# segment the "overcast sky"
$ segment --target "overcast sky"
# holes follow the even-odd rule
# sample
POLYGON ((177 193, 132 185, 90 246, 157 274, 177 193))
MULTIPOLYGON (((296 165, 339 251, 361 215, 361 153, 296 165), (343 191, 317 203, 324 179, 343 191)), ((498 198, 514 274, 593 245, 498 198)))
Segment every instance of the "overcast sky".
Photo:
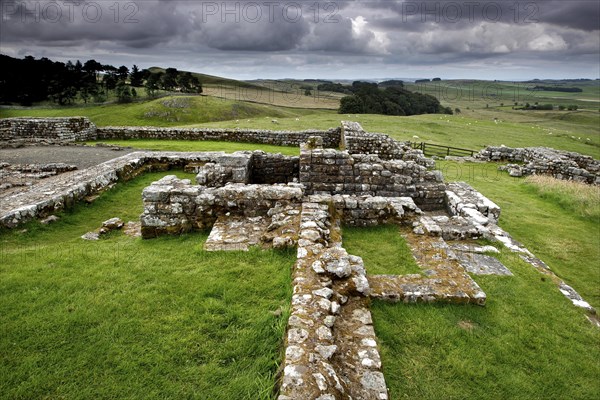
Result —
POLYGON ((537 78, 600 78, 600 2, 596 0, 494 1, 480 0, 458 1, 319 1, 169 1, 165 0, 105 1, 62 1, 0 0, 2 19, 0 26, 0 52, 15 57, 30 55, 64 61, 95 59, 104 64, 172 67, 240 79, 273 78, 315 78, 340 79, 415 78, 426 77, 522 80, 537 78))

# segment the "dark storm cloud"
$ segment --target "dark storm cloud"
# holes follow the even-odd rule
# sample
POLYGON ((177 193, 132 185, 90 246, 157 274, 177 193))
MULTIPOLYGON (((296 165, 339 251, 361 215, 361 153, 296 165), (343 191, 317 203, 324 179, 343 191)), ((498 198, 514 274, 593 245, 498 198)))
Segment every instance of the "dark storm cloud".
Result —
POLYGON ((166 41, 184 34, 189 24, 187 15, 178 12, 175 5, 163 1, 129 2, 83 1, 74 3, 51 1, 16 1, 2 0, 0 4, 3 18, 1 30, 3 43, 36 43, 50 46, 56 43, 71 43, 75 46, 83 41, 97 42, 101 40, 133 47, 151 47, 161 42, 166 41))
POLYGON ((240 3, 234 4, 229 8, 223 7, 222 3, 207 3, 190 10, 194 20, 194 28, 190 35, 196 45, 204 45, 214 49, 230 51, 276 51, 291 50, 297 47, 302 38, 309 33, 308 23, 301 16, 301 9, 289 10, 289 15, 282 12, 276 12, 275 8, 264 7, 257 7, 253 3, 246 7, 240 3), (210 7, 206 4, 211 4, 215 7, 210 7))
POLYGON ((561 26, 588 31, 600 30, 600 2, 593 0, 587 1, 550 1, 543 5, 541 12, 541 21, 556 25, 561 26))
POLYGON ((587 67, 595 66, 590 60, 599 53, 600 2, 594 1, 491 1, 487 0, 457 1, 443 0, 391 1, 387 0, 357 1, 216 1, 120 0, 115 11, 115 0, 80 1, 70 7, 66 1, 0 0, 2 23, 0 27, 0 51, 12 55, 34 54, 60 58, 97 56, 126 63, 133 59, 156 63, 187 65, 192 60, 203 65, 213 65, 211 60, 219 60, 227 69, 257 73, 283 67, 291 71, 334 70, 347 64, 366 65, 373 70, 391 65, 443 65, 478 62, 490 65, 517 65, 520 59, 570 63, 585 62, 587 67))
POLYGON ((388 29, 409 30, 420 30, 419 24, 434 22, 443 25, 447 29, 468 24, 480 22, 522 24, 541 23, 553 24, 558 26, 591 31, 600 29, 600 2, 593 0, 519 0, 515 1, 495 0, 466 1, 454 0, 407 0, 401 1, 375 0, 367 2, 360 2, 366 9, 382 11, 376 23, 388 29))

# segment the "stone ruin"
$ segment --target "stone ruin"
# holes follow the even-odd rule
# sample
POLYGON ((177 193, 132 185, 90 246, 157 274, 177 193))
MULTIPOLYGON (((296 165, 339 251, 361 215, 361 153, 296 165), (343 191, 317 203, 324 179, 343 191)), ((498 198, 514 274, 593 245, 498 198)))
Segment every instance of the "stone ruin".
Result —
POLYGON ((543 147, 513 148, 501 146, 499 147, 488 147, 476 155, 477 159, 489 161, 508 161, 512 163, 499 168, 508 171, 510 175, 516 177, 539 174, 552 176, 558 179, 575 181, 595 185, 600 185, 600 161, 582 154, 543 147))
POLYGON ((82 117, 69 117, 65 118, 8 118, 0 119, 0 148, 5 147, 18 147, 27 144, 49 145, 54 144, 62 144, 77 141, 94 140, 96 137, 96 127, 88 118, 82 117))
POLYGON ((544 263, 498 226, 500 207, 465 183, 444 183, 440 172, 433 169, 434 162, 408 146, 384 135, 364 133, 358 123, 342 122, 338 149, 326 148, 322 136, 309 135, 301 145, 300 156, 293 157, 259 151, 223 153, 134 152, 89 169, 67 172, 35 185, 32 190, 7 197, 0 205, 0 226, 14 227, 29 219, 46 216, 114 184, 147 171, 177 168, 196 173, 196 183, 168 175, 142 190, 144 211, 140 218, 142 238, 146 239, 196 230, 211 230, 204 247, 208 251, 246 250, 251 246, 270 248, 296 248, 296 261, 292 269, 293 293, 285 340, 285 354, 279 381, 279 400, 302 399, 388 399, 388 393, 369 306, 371 299, 402 303, 433 302, 485 305, 486 296, 471 275, 492 274, 511 276, 511 272, 492 255, 498 252, 496 247, 479 245, 474 240, 482 238, 501 243, 525 261, 555 281, 561 292, 576 305, 594 313, 594 309, 571 288, 554 275, 544 263), (397 224, 422 273, 406 275, 372 275, 359 255, 351 255, 342 247, 342 224, 354 226, 397 224))

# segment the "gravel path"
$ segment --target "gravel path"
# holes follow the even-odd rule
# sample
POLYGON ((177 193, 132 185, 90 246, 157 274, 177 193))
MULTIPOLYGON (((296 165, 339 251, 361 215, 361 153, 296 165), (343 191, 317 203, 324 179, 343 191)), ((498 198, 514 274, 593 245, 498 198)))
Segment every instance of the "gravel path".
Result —
POLYGON ((27 146, 22 148, 10 149, 0 149, 0 162, 6 162, 12 164, 30 164, 35 163, 39 164, 52 163, 63 163, 75 165, 80 169, 87 168, 124 155, 137 150, 133 149, 122 149, 118 151, 112 150, 108 147, 76 146, 27 146))

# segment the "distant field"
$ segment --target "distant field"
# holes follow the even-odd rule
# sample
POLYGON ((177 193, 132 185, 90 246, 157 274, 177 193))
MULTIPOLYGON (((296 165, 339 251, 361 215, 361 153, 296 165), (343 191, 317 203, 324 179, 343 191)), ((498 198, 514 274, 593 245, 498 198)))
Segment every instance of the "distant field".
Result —
POLYGON ((474 109, 504 106, 510 108, 514 106, 518 107, 527 103, 534 104, 552 104, 556 106, 573 104, 583 108, 598 111, 600 107, 600 81, 547 82, 541 80, 539 83, 519 82, 489 81, 459 80, 443 80, 438 82, 420 83, 416 84, 410 83, 406 85, 409 90, 432 94, 445 104, 454 107, 474 109), (572 87, 580 88, 583 92, 569 92, 530 90, 537 86, 555 87, 559 88, 572 87))
POLYGON ((264 80, 249 82, 242 82, 204 75, 205 91, 211 96, 170 96, 145 102, 67 107, 1 108, 0 117, 25 116, 87 116, 98 125, 183 126, 300 130, 307 129, 324 129, 339 126, 341 120, 359 121, 367 131, 386 133, 399 140, 421 141, 476 150, 489 145, 503 145, 515 147, 545 146, 578 152, 600 158, 600 102, 597 107, 594 102, 600 99, 600 85, 598 81, 567 83, 563 85, 582 87, 582 93, 526 91, 532 84, 501 82, 467 81, 444 81, 419 85, 407 84, 408 88, 439 96, 443 104, 461 111, 453 115, 423 115, 407 117, 337 114, 336 109, 341 95, 337 93, 321 93, 314 91, 307 97, 299 88, 305 84, 301 81, 278 81, 264 80), (513 110, 513 95, 519 104, 530 102, 560 104, 551 98, 558 96, 571 98, 563 104, 577 103, 578 111, 535 111, 513 110))
POLYGON ((336 93, 326 92, 311 92, 311 95, 306 95, 304 91, 298 85, 271 85, 251 87, 247 87, 224 85, 219 84, 215 85, 205 85, 203 89, 204 94, 226 99, 286 107, 296 108, 337 110, 339 107, 339 99, 344 96, 340 96, 336 93))
POLYGON ((227 127, 232 128, 238 126, 259 129, 279 129, 298 130, 312 128, 324 129, 339 126, 341 120, 350 120, 360 122, 366 131, 385 133, 399 140, 432 143, 478 150, 490 145, 504 145, 513 147, 544 146, 578 152, 600 158, 600 114, 586 111, 579 111, 556 115, 558 111, 537 114, 537 121, 504 113, 510 120, 500 119, 496 122, 491 118, 482 119, 473 117, 467 113, 456 115, 443 115, 433 114, 404 117, 363 114, 359 115, 352 115, 322 112, 318 114, 311 114, 293 118, 280 118, 276 126, 268 118, 252 118, 239 124, 234 121, 224 121, 216 123, 204 123, 193 126, 227 127), (564 119, 555 119, 556 118, 569 116, 564 119))

